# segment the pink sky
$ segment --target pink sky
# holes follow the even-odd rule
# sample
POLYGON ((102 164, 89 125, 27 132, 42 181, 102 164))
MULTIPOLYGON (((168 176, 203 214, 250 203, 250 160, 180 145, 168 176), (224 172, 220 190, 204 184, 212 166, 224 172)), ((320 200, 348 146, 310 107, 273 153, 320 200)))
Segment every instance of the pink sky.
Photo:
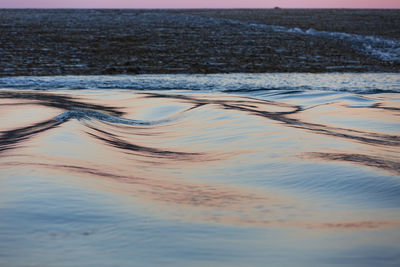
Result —
POLYGON ((400 0, 0 0, 0 8, 248 8, 271 8, 277 6, 285 8, 400 8, 400 0))

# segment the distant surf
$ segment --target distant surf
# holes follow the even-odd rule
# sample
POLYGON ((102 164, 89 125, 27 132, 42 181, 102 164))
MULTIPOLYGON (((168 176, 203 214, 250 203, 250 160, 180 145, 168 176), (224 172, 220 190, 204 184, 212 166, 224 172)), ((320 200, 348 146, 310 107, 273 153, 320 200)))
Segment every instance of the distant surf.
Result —
POLYGON ((0 88, 7 89, 52 90, 76 90, 99 89, 153 90, 188 90, 237 93, 242 92, 249 93, 258 91, 266 93, 280 91, 293 91, 297 90, 310 91, 330 91, 356 93, 362 94, 385 93, 395 93, 400 92, 400 75, 396 73, 325 73, 320 74, 306 73, 273 73, 257 74, 235 73, 233 74, 199 74, 195 75, 183 74, 166 74, 128 75, 72 76, 38 76, 6 77, 0 78, 0 88))
MULTIPOLYGON (((187 21, 190 20, 197 24, 204 25, 211 23, 218 25, 221 27, 228 25, 235 25, 243 27, 247 27, 253 30, 255 29, 265 31, 269 31, 293 34, 307 35, 340 40, 346 42, 355 50, 367 56, 386 61, 399 62, 400 60, 400 41, 383 38, 379 37, 339 32, 319 31, 312 28, 306 29, 301 29, 297 27, 291 28, 278 25, 271 25, 258 23, 254 23, 231 19, 214 18, 186 15, 179 15, 180 18, 187 21)), ((149 13, 143 15, 151 17, 155 17, 159 16, 161 20, 166 14, 149 13)))

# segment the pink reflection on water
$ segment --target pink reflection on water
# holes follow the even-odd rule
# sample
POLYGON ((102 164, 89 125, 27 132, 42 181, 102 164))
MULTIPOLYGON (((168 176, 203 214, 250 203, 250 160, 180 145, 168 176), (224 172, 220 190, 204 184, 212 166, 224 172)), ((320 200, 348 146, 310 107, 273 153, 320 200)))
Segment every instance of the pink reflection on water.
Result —
MULTIPOLYGON (((299 194, 247 185, 221 180, 225 174, 209 170, 230 170, 233 166, 245 168, 251 163, 266 164, 277 160, 288 162, 301 159, 304 154, 309 155, 304 160, 314 163, 319 160, 340 161, 393 171, 399 168, 395 161, 388 161, 388 157, 399 154, 390 149, 398 145, 398 138, 382 132, 372 134, 362 129, 352 129, 332 124, 328 125, 311 115, 312 109, 307 110, 295 105, 236 96, 197 94, 183 95, 141 94, 121 93, 121 98, 107 99, 102 94, 96 95, 67 97, 62 95, 32 92, 14 93, 4 94, 1 108, 7 116, 2 116, 0 120, 4 122, 11 116, 14 121, 1 131, 0 144, 5 147, 0 162, 2 167, 12 168, 14 172, 32 170, 43 175, 53 175, 57 183, 57 177, 66 176, 71 178, 70 182, 103 191, 125 196, 127 201, 141 205, 153 211, 155 215, 180 220, 261 227, 296 227, 327 230, 365 230, 400 226, 398 216, 387 215, 384 211, 377 216, 364 217, 361 210, 344 215, 341 210, 327 213, 299 194), (55 115, 76 108, 100 111, 105 114, 128 119, 149 117, 161 105, 178 107, 164 116, 176 118, 165 123, 144 125, 113 123, 94 117, 79 117, 57 122, 55 115), (352 144, 351 151, 357 151, 359 156, 347 157, 343 148, 326 150, 331 145, 352 144), (36 118, 28 122, 24 113, 27 102, 30 114, 36 118), (276 152, 278 156, 271 158, 270 151, 276 152), (373 146, 373 151, 359 155, 373 146), (19 104, 15 97, 22 98, 19 104)), ((341 120, 345 115, 341 113, 327 111, 324 116, 341 120)), ((367 119, 378 111, 374 107, 361 110, 367 119)), ((307 180, 307 170, 301 170, 298 174, 307 180)), ((339 103, 334 106, 339 109, 347 108, 339 103)), ((378 110, 385 114, 394 110, 378 110)), ((265 177, 274 174, 264 173, 265 177)))

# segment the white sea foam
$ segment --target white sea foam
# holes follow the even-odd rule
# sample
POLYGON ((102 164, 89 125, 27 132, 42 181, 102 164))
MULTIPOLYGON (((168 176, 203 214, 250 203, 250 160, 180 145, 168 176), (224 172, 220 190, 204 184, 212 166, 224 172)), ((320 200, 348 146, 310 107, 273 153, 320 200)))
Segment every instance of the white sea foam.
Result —
POLYGON ((350 46, 358 52, 371 57, 386 61, 399 62, 400 60, 400 41, 392 40, 374 36, 370 36, 340 32, 335 32, 321 31, 310 28, 311 29, 304 30, 296 27, 292 28, 281 26, 256 23, 252 23, 229 19, 211 18, 207 18, 196 16, 181 15, 187 17, 191 17, 193 21, 202 24, 212 22, 218 24, 229 24, 235 26, 251 27, 251 28, 259 30, 306 35, 310 35, 323 38, 338 39, 349 43, 350 46))
POLYGON ((307 30, 302 30, 298 28, 289 28, 273 26, 269 26, 272 30, 277 31, 290 32, 299 34, 316 36, 324 38, 330 38, 337 39, 349 42, 354 48, 362 53, 367 55, 373 57, 386 61, 400 61, 400 42, 396 41, 373 36, 366 36, 339 32, 335 32, 319 31, 311 28, 307 30))

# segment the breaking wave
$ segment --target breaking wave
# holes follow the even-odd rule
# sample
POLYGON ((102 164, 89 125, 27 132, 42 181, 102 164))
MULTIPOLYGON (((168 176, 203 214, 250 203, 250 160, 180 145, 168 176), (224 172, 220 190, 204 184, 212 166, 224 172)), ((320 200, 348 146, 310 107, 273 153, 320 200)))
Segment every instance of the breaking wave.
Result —
POLYGON ((353 48, 357 51, 368 56, 382 60, 387 61, 400 62, 400 42, 398 41, 372 36, 368 36, 338 32, 319 31, 311 28, 306 30, 303 30, 299 28, 289 28, 281 26, 268 25, 260 24, 249 24, 254 27, 259 27, 277 32, 283 32, 306 35, 311 35, 323 38, 329 38, 342 40, 350 43, 353 48))
POLYGON ((342 40, 349 43, 351 47, 360 53, 370 57, 379 59, 385 61, 400 62, 400 41, 392 40, 374 36, 369 36, 339 32, 335 32, 321 31, 310 28, 310 29, 305 30, 298 28, 292 28, 276 25, 271 25, 256 23, 245 22, 231 19, 209 18, 194 16, 186 16, 202 23, 211 22, 222 24, 227 24, 245 27, 250 27, 254 29, 277 32, 315 36, 323 38, 328 38, 342 40))

